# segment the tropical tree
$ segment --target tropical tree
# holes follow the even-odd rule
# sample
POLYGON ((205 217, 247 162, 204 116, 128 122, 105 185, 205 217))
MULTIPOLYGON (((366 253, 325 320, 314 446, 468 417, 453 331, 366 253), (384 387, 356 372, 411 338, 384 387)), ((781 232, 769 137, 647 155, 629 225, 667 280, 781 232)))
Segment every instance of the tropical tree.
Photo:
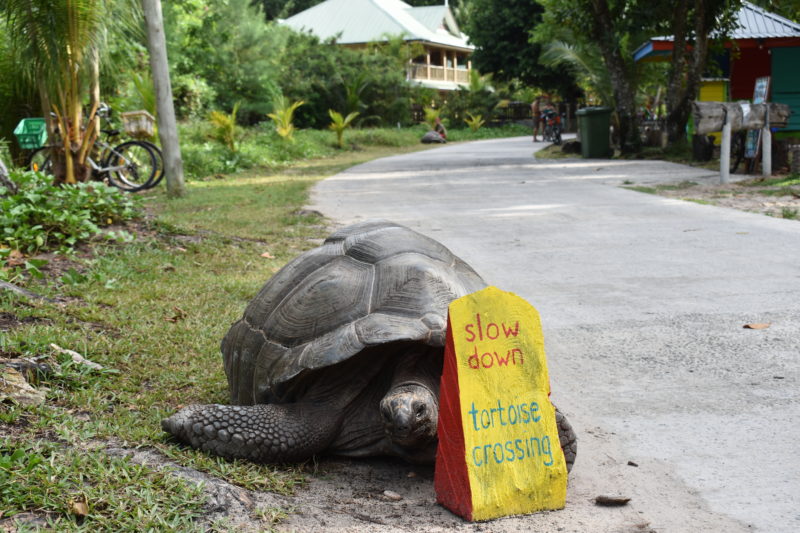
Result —
POLYGON ((279 136, 292 142, 295 129, 294 122, 294 114, 297 109, 305 103, 302 99, 291 103, 284 95, 279 95, 275 100, 273 104, 274 108, 272 113, 266 114, 274 123, 279 136))
MULTIPOLYGON (((105 33, 106 3, 101 0, 65 0, 57 2, 50 0, 4 0, 0 3, 18 63, 23 69, 22 73, 37 89, 48 126, 49 137, 58 144, 53 154, 55 183, 71 183, 88 180, 90 170, 85 161, 97 135, 96 120, 84 124, 83 107, 84 99, 91 93, 97 95, 99 84, 99 59, 105 33), (50 117, 50 112, 54 113, 54 121, 50 117)), ((99 103, 94 100, 91 115, 99 103)))
POLYGON ((691 102, 696 99, 699 92, 701 77, 705 71, 707 62, 710 42, 716 32, 718 38, 733 28, 733 15, 741 5, 741 0, 678 0, 671 5, 672 13, 670 29, 673 36, 673 47, 668 78, 666 99, 667 113, 667 132, 670 143, 684 138, 686 125, 691 111, 691 102))
POLYGON ((341 113, 329 109, 329 114, 332 120, 329 128, 335 132, 337 136, 337 145, 340 149, 344 147, 344 131, 349 127, 352 122, 359 114, 358 112, 351 112, 344 118, 341 113))
POLYGON ((566 67, 572 72, 579 84, 587 90, 587 96, 592 96, 604 105, 614 106, 613 92, 609 72, 604 66, 597 47, 582 43, 568 42, 560 40, 553 40, 544 46, 540 61, 544 65, 552 68, 561 67, 566 67))
POLYGON ((496 80, 509 82, 517 80, 526 85, 557 92, 570 101, 579 94, 573 74, 569 71, 543 65, 540 60, 543 47, 542 43, 531 39, 531 31, 542 22, 544 7, 536 0, 472 0, 465 5, 468 16, 463 28, 472 43, 477 47, 472 57, 473 66, 479 71, 486 74, 491 73, 496 80))

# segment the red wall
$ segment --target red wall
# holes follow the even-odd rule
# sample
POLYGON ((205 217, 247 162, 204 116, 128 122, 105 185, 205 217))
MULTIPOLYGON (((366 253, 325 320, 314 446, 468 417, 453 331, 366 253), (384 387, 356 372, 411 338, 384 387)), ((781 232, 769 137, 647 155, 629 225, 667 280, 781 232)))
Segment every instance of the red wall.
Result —
POLYGON ((730 89, 730 98, 732 101, 741 100, 752 100, 755 81, 756 78, 764 76, 770 76, 771 72, 771 57, 768 49, 765 46, 763 49, 753 48, 740 49, 739 53, 739 57, 732 58, 730 89))

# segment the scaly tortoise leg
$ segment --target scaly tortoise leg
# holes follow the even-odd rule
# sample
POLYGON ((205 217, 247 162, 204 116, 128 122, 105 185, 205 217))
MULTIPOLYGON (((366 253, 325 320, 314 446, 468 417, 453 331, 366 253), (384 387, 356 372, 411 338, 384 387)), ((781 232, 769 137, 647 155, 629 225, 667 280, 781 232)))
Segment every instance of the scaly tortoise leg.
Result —
POLYGON ((336 436, 340 423, 341 414, 315 404, 262 404, 250 406, 215 405, 190 405, 162 421, 162 428, 183 442, 201 450, 230 459, 240 458, 263 463, 276 463, 302 461, 324 450, 336 436))

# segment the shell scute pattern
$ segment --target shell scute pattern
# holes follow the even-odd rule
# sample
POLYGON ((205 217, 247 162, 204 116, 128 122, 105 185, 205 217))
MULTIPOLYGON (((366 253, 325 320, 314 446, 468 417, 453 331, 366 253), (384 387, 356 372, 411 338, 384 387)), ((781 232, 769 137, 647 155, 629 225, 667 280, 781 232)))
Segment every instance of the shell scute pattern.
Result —
POLYGON ((369 346, 398 341, 417 341, 433 346, 443 346, 448 305, 452 300, 485 287, 485 283, 473 270, 441 244, 406 227, 384 221, 370 221, 343 228, 330 236, 321 247, 306 252, 288 264, 270 279, 247 308, 242 319, 234 324, 221 344, 233 403, 245 404, 262 403, 267 399, 275 400, 294 377, 306 371, 327 367, 349 358, 369 346))

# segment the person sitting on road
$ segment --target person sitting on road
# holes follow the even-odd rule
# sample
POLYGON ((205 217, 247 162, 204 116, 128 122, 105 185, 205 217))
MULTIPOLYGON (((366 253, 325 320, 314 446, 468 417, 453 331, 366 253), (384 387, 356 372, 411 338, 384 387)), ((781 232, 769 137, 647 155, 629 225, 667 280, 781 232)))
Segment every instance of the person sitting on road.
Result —
POLYGON ((435 122, 434 131, 440 135, 443 139, 447 139, 447 134, 446 130, 439 117, 436 117, 435 122))

